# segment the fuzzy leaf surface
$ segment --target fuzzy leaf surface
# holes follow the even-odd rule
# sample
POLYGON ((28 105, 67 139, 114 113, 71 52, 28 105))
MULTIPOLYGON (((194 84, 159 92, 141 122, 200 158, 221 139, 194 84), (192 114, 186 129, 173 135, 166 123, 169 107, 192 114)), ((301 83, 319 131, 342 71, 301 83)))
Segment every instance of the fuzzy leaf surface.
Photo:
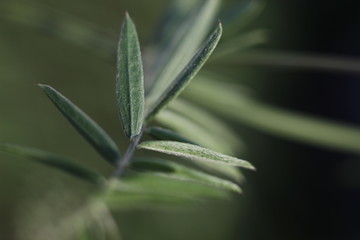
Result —
POLYGON ((72 125, 99 153, 101 155, 112 164, 116 162, 120 157, 120 153, 115 143, 110 137, 99 125, 68 99, 53 88, 49 86, 40 84, 39 86, 42 88, 45 93, 58 109, 72 125))
POLYGON ((138 147, 144 149, 160 152, 167 154, 188 158, 193 160, 206 161, 210 161, 215 163, 224 164, 232 166, 236 166, 254 170, 256 169, 249 162, 240 159, 216 152, 212 150, 195 145, 184 143, 172 141, 148 141, 140 144, 138 147))
POLYGON ((117 66, 116 85, 117 101, 122 125, 127 136, 131 139, 138 135, 141 131, 144 116, 144 83, 143 70, 140 47, 135 25, 127 13, 123 24, 118 45, 117 66))

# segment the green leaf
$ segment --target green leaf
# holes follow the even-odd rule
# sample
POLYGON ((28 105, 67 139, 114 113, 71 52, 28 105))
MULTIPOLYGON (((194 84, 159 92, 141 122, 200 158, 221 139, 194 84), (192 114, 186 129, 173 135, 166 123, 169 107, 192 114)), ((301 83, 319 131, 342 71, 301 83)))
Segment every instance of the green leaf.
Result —
MULTIPOLYGON (((209 173, 213 175, 215 175, 231 180, 235 182, 240 183, 244 181, 244 176, 238 168, 231 166, 215 164, 211 162, 199 161, 191 161, 191 159, 188 163, 198 168, 202 171, 204 171, 209 173)), ((177 140, 173 138, 174 139, 158 139, 161 140, 165 140, 182 142, 194 144, 194 143, 189 142, 185 141, 181 141, 181 139, 177 140)), ((168 168, 164 168, 163 171, 167 171, 171 172, 172 170, 168 168)), ((191 132, 194 134, 192 135, 196 135, 199 133, 195 132, 191 132)), ((162 113, 161 112, 158 116, 162 115, 162 113)))
POLYGON ((166 140, 182 142, 187 143, 195 144, 195 143, 186 138, 185 138, 178 134, 170 130, 158 127, 150 127, 145 130, 147 133, 156 139, 161 140, 166 140))
POLYGON ((224 164, 232 166, 236 166, 254 170, 256 169, 249 162, 233 157, 222 154, 199 146, 185 143, 170 141, 148 141, 142 143, 137 147, 144 149, 160 152, 168 154, 188 158, 193 160, 206 161, 210 161, 215 163, 224 164))
POLYGON ((206 81, 207 87, 203 88, 200 81, 194 81, 198 84, 193 84, 185 93, 186 97, 209 109, 215 111, 223 116, 233 120, 235 119, 245 125, 272 135, 305 143, 318 146, 356 153, 360 153, 360 127, 347 124, 343 124, 333 121, 314 117, 282 109, 262 102, 254 98, 239 92, 231 85, 227 85, 209 78, 206 81), (215 94, 222 97, 213 98, 215 94))
POLYGON ((189 160, 194 166, 198 168, 202 171, 204 171, 210 174, 218 176, 222 178, 225 178, 237 183, 241 183, 244 182, 245 178, 239 168, 232 166, 225 165, 221 165, 216 163, 203 161, 195 161, 189 160))
POLYGON ((0 144, 0 151, 16 155, 30 159, 48 166, 58 169, 71 175, 86 181, 97 184, 103 183, 104 179, 101 175, 77 162, 72 160, 70 160, 63 156, 37 149, 15 145, 9 144, 0 144))
POLYGON ((140 47, 135 25, 127 13, 122 28, 118 48, 117 67, 116 86, 117 100, 120 116, 124 130, 127 136, 132 139, 140 134, 144 117, 144 83, 143 70, 140 47))
POLYGON ((222 27, 220 21, 218 26, 208 39, 202 46, 200 49, 190 61, 180 74, 176 78, 173 82, 161 96, 154 104, 150 105, 150 109, 147 111, 146 118, 148 120, 153 117, 172 100, 176 98, 201 68, 209 57, 215 48, 220 39, 222 32, 222 27))
POLYGON ((191 119, 176 112, 167 109, 162 111, 156 116, 155 121, 181 134, 185 137, 199 145, 221 152, 228 154, 233 154, 233 149, 231 143, 228 144, 226 141, 219 141, 214 135, 207 127, 202 124, 195 122, 191 119))
MULTIPOLYGON (((223 152, 229 154, 234 154, 239 153, 240 150, 244 148, 244 144, 232 129, 229 128, 227 124, 223 120, 219 119, 209 112, 191 103, 184 100, 176 99, 178 100, 174 101, 169 105, 169 109, 173 110, 177 112, 191 120, 196 123, 203 128, 208 132, 210 136, 206 137, 202 137, 207 139, 211 138, 215 143, 214 145, 221 145, 217 139, 222 139, 226 146, 222 147, 221 152, 223 148, 224 149, 230 149, 223 152)), ((211 146, 203 145, 211 148, 218 150, 211 146)))
POLYGON ((197 183, 207 185, 213 187, 236 192, 241 193, 242 192, 240 188, 237 184, 203 172, 183 166, 179 164, 172 162, 160 159, 150 158, 140 158, 142 159, 137 159, 132 163, 131 168, 135 170, 149 172, 170 178, 191 183, 197 183))
POLYGON ((196 183, 189 184, 188 182, 182 181, 164 176, 148 173, 134 173, 129 176, 125 176, 122 180, 114 180, 112 181, 108 190, 103 197, 104 201, 108 204, 110 208, 121 210, 135 208, 143 208, 147 209, 154 206, 162 208, 172 206, 183 206, 184 204, 197 203, 205 198, 228 198, 228 193, 223 190, 196 183))
POLYGON ((45 93, 58 109, 66 118, 73 126, 94 148, 107 160, 111 163, 116 163, 120 156, 119 150, 116 145, 113 141, 102 128, 73 103, 50 86, 44 85, 39 84, 45 93))
POLYGON ((217 19, 217 14, 220 4, 219 0, 178 0, 172 1, 172 5, 169 10, 163 24, 160 28, 156 35, 160 37, 156 39, 151 49, 154 55, 149 63, 151 64, 148 68, 147 74, 151 87, 148 99, 152 99, 156 101, 166 89, 170 86, 172 82, 187 64, 206 37, 217 19))

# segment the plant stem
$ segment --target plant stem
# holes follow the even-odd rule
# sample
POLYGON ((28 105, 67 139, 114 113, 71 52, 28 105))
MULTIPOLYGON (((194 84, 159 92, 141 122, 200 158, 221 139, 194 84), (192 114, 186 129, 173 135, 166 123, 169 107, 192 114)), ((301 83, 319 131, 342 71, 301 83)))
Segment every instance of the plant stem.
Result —
POLYGON ((117 168, 113 175, 113 177, 120 177, 123 173, 126 167, 129 163, 131 159, 142 136, 144 131, 145 125, 144 125, 141 131, 135 138, 131 140, 131 142, 126 151, 123 157, 123 158, 120 159, 117 164, 117 168))

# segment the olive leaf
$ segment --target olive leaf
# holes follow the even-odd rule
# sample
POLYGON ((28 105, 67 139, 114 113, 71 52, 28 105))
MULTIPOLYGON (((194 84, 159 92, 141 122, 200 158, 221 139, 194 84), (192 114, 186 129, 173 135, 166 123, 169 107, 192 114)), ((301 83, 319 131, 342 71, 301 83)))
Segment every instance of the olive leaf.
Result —
POLYGON ((144 149, 160 152, 168 154, 188 158, 193 160, 206 161, 210 161, 215 163, 224 164, 232 166, 236 166, 253 170, 255 170, 254 166, 250 163, 244 160, 222 154, 206 148, 191 144, 172 141, 149 141, 141 143, 138 147, 144 149))
POLYGON ((112 164, 116 163, 120 156, 119 150, 114 142, 104 130, 94 121, 79 108, 69 100, 50 86, 39 84, 45 93, 58 109, 73 126, 102 156, 112 164))
POLYGON ((135 25, 127 13, 122 27, 118 48, 117 66, 116 85, 117 101, 122 125, 127 136, 132 139, 138 135, 141 131, 144 116, 144 81, 143 70, 140 47, 135 25))
POLYGON ((151 104, 146 114, 146 121, 153 117, 172 100, 176 98, 184 89, 205 63, 212 53, 220 39, 222 32, 222 27, 220 21, 217 27, 207 40, 201 47, 198 51, 182 71, 160 97, 160 98, 155 101, 155 103, 149 103, 151 104))

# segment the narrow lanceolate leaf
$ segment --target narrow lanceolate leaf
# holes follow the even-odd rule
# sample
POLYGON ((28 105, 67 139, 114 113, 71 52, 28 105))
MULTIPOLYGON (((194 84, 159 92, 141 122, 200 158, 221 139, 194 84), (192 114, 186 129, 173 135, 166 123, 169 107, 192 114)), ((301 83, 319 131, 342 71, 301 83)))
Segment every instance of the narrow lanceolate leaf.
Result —
POLYGON ((132 164, 131 167, 135 170, 148 172, 161 175, 172 179, 176 179, 180 181, 185 181, 185 182, 202 184, 213 187, 236 192, 241 194, 241 189, 237 184, 203 172, 172 162, 161 159, 149 158, 144 158, 140 159, 136 159, 132 164))
POLYGON ((27 158, 62 171, 81 179, 85 180, 92 183, 97 183, 95 184, 101 183, 104 179, 103 177, 92 170, 75 161, 67 159, 66 157, 56 154, 32 148, 15 145, 9 144, 0 144, 0 151, 16 155, 27 158))
POLYGON ((111 163, 116 163, 120 156, 119 150, 114 142, 103 129, 80 109, 69 100, 51 87, 46 85, 39 85, 50 99, 60 111, 74 127, 103 157, 111 163))
POLYGON ((135 26, 128 14, 127 13, 122 28, 118 47, 117 66, 116 86, 117 100, 120 116, 125 133, 131 139, 138 135, 141 131, 144 114, 144 87, 143 70, 140 47, 138 38, 135 26))
POLYGON ((193 160, 206 161, 210 161, 215 163, 224 164, 228 165, 241 167, 253 170, 255 170, 251 163, 247 162, 248 161, 243 160, 223 154, 195 145, 184 143, 172 141, 148 141, 140 144, 138 147, 144 149, 160 152, 167 154, 188 158, 193 160))
POLYGON ((182 142, 186 143, 195 144, 195 143, 188 139, 184 137, 179 134, 168 129, 157 127, 149 127, 151 128, 147 128, 146 131, 149 135, 158 140, 165 140, 182 142))
POLYGON ((147 121, 151 118, 163 108, 172 100, 176 98, 184 89, 201 68, 209 57, 215 48, 220 39, 222 32, 222 27, 220 22, 215 31, 211 35, 206 42, 202 45, 200 49, 190 61, 169 87, 165 91, 154 103, 149 103, 151 104, 147 112, 146 117, 147 121))

